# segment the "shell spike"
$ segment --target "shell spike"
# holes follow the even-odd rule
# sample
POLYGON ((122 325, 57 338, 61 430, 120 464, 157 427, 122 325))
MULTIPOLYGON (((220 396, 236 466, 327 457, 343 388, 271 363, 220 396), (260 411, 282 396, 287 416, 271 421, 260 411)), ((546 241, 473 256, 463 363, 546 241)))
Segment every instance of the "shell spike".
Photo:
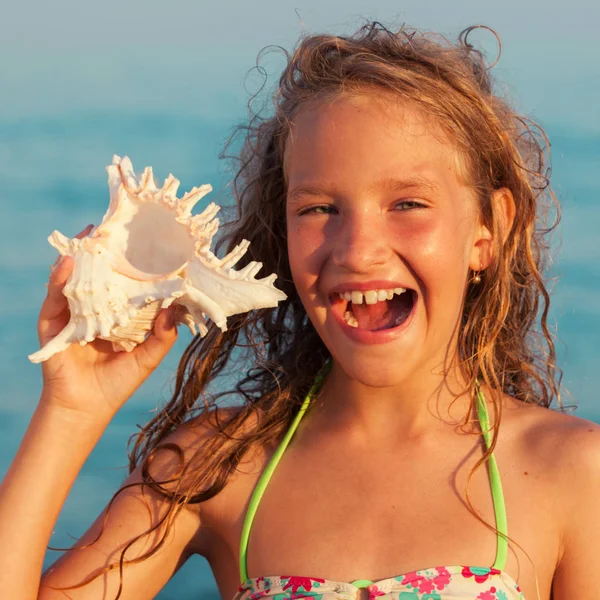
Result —
POLYGON ((67 349, 71 344, 77 340, 76 334, 77 332, 77 327, 75 321, 70 321, 66 327, 56 336, 42 348, 36 352, 28 356, 29 360, 34 363, 43 362, 55 354, 67 349))
POLYGON ((245 279, 250 279, 250 278, 254 279, 255 277, 261 269, 263 265, 262 262, 257 262, 253 263, 250 264, 253 264, 253 268, 250 271, 250 275, 245 279))
POLYGON ((203 236, 211 239, 215 235, 219 228, 220 222, 218 218, 215 218, 207 224, 203 233, 203 236))
POLYGON ((233 269, 229 269, 228 274, 230 277, 238 279, 245 279, 252 267, 252 263, 249 263, 249 264, 242 268, 241 270, 237 271, 233 269))
POLYGON ((180 185, 180 181, 171 174, 169 174, 164 183, 162 189, 164 195, 174 199, 176 197, 178 189, 180 185))
POLYGON ((140 185, 134 171, 133 166, 129 157, 125 156, 121 161, 119 165, 120 175, 121 173, 121 179, 127 191, 131 193, 135 193, 139 191, 140 185))
POLYGON ((154 193, 157 189, 154 180, 153 172, 152 167, 147 166, 145 169, 141 177, 141 189, 146 192, 154 193))
POLYGON ((200 228, 204 227, 213 219, 220 209, 213 201, 205 209, 202 213, 201 213, 192 217, 192 221, 195 228, 200 228))
MULTIPOLYGON (((212 239, 218 230, 219 224, 219 220, 215 218, 209 224, 202 227, 203 228, 198 228, 192 225, 192 233, 197 239, 201 254, 204 254, 208 252, 212 239)), ((192 222, 193 224, 193 217, 192 222)))
POLYGON ((199 200, 212 191, 212 186, 208 184, 204 184, 199 187, 194 187, 182 197, 179 203, 181 207, 183 215, 188 216, 190 215, 193 208, 199 200))
POLYGON ((179 317, 179 321, 187 326, 192 334, 195 335, 197 334, 196 324, 189 312, 184 312, 186 313, 179 317))
POLYGON ((220 265, 222 269, 229 269, 233 267, 246 253, 250 244, 245 239, 240 244, 236 245, 232 251, 225 256, 222 260, 220 265))
POLYGON ((72 245, 70 239, 63 234, 57 230, 54 230, 48 238, 48 242, 58 251, 62 254, 66 254, 72 245))

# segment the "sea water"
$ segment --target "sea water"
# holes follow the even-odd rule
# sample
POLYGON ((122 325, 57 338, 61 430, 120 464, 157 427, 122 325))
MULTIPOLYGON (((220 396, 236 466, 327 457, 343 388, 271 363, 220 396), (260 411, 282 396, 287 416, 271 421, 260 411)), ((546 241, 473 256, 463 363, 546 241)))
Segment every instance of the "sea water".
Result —
MULTIPOLYGON (((54 228, 71 237, 90 223, 99 224, 109 202, 105 168, 115 154, 130 156, 137 171, 150 164, 159 180, 171 172, 181 180, 180 194, 195 185, 211 183, 216 190, 202 201, 196 212, 213 200, 220 204, 230 203, 229 172, 217 157, 235 122, 160 114, 83 113, 61 117, 24 119, 0 123, 0 284, 0 377, 3 392, 0 396, 0 476, 4 474, 14 456, 38 400, 41 387, 40 367, 29 362, 26 356, 37 349, 36 317, 45 292, 48 268, 57 255, 45 240, 54 228)), ((597 235, 600 224, 600 136, 573 132, 556 123, 545 125, 551 139, 554 168, 552 180, 563 205, 563 222, 553 246, 561 251, 554 265, 555 283, 550 321, 558 337, 559 362, 564 369, 564 384, 570 394, 565 402, 579 404, 576 414, 600 422, 600 408, 596 399, 600 381, 597 355, 600 338, 600 246, 597 235)), ((126 440, 168 399, 179 357, 192 336, 181 328, 178 343, 158 369, 116 416, 86 463, 73 488, 58 521, 50 543, 57 547, 71 546, 74 538, 81 536, 127 476, 126 440)), ((161 600, 177 600, 218 598, 218 592, 206 561, 193 556, 156 597, 161 600)), ((47 552, 46 566, 55 560, 59 553, 47 552)))

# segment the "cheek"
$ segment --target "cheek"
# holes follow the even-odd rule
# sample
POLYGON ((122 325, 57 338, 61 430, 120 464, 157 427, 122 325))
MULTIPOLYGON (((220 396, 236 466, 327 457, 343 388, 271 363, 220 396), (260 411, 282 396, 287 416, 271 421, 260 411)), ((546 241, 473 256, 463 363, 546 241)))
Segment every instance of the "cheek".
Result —
POLYGON ((317 278, 325 255, 325 242, 326 238, 324 229, 319 227, 309 227, 296 223, 288 226, 288 255, 291 272, 297 288, 300 293, 317 278))
POLYGON ((439 216, 440 218, 429 220, 412 227, 409 231, 404 232, 404 238, 409 246, 418 250, 419 255, 426 261, 434 265, 449 263, 456 267, 462 267, 468 260, 470 246, 468 241, 472 239, 470 223, 467 219, 459 219, 454 215, 439 216))
POLYGON ((443 312, 455 313, 462 301, 462 294, 470 256, 468 224, 450 215, 417 223, 412 223, 412 227, 401 233, 405 242, 401 245, 409 267, 421 282, 426 304, 429 308, 444 306, 443 312))

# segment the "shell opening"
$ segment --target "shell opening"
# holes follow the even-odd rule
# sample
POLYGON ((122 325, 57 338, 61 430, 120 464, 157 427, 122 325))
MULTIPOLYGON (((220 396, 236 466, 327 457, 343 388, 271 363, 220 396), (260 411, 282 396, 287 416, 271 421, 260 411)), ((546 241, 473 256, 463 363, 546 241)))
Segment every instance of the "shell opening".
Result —
POLYGON ((194 240, 189 234, 188 227, 176 221, 173 217, 172 211, 165 207, 154 204, 147 204, 139 207, 131 221, 124 226, 127 236, 124 256, 131 265, 141 271, 152 274, 168 274, 176 271, 189 261, 194 258, 194 240))

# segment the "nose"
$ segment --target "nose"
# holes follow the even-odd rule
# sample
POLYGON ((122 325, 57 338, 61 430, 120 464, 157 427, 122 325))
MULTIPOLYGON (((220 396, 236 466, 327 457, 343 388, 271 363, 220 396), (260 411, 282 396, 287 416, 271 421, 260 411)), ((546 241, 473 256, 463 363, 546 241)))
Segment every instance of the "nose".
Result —
POLYGON ((360 211, 346 214, 341 220, 334 236, 332 255, 333 262, 336 266, 352 272, 363 273, 369 272, 374 267, 385 264, 393 250, 389 244, 384 221, 377 211, 360 211))

